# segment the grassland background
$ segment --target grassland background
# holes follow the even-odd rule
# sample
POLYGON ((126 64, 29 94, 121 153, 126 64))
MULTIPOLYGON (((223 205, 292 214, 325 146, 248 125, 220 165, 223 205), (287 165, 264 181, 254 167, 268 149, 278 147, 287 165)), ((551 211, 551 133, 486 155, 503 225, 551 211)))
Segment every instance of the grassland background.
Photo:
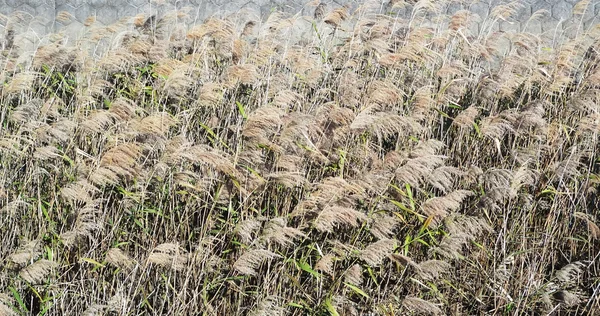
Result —
POLYGON ((200 20, 185 8, 152 14, 148 11, 107 24, 96 15, 82 19, 68 11, 57 11, 53 23, 76 26, 77 37, 61 27, 36 34, 26 11, 1 15, 0 94, 0 315, 419 315, 597 315, 600 308, 598 198, 600 180, 599 141, 600 28, 594 23, 597 4, 587 0, 569 5, 568 23, 547 27, 558 11, 537 9, 522 1, 493 5, 483 17, 471 10, 448 10, 456 1, 420 1, 367 2, 344 6, 309 2, 300 11, 220 14, 200 20), (524 20, 519 14, 527 4, 531 15, 524 20))

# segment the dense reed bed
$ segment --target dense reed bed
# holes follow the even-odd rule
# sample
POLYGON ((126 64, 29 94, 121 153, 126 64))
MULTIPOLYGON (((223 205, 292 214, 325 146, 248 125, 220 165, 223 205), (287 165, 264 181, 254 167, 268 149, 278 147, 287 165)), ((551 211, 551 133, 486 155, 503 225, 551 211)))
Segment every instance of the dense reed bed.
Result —
MULTIPOLYGON (((158 17, 139 15, 105 27, 90 19, 76 42, 59 33, 45 36, 33 52, 23 49, 15 37, 25 21, 18 15, 0 17, 6 27, 0 57, 0 163, 0 315, 489 315, 595 314, 600 308, 599 215, 600 45, 598 28, 580 29, 574 39, 550 42, 540 34, 494 31, 499 21, 512 19, 519 2, 498 6, 484 19, 462 9, 451 16, 442 14, 448 2, 420 0, 407 20, 396 13, 407 3, 396 0, 384 7, 369 1, 356 8, 307 3, 311 16, 273 12, 263 19, 242 12, 190 25, 185 9, 158 17)), ((584 15, 590 1, 575 5, 574 15, 584 15)), ((532 21, 546 14, 540 10, 531 17, 532 21)), ((72 19, 65 11, 57 19, 72 19)))

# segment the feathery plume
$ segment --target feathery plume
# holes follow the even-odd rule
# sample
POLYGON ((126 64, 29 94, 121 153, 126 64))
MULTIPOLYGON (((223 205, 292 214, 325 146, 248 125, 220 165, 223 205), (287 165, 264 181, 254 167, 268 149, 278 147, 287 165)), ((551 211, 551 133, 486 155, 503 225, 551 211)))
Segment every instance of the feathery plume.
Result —
POLYGON ((394 234, 394 230, 400 222, 398 217, 389 215, 377 215, 374 219, 370 229, 371 234, 373 234, 376 238, 381 239, 387 239, 391 238, 394 234))
POLYGON ((265 225, 263 232, 262 238, 269 242, 274 242, 280 245, 284 246, 288 245, 289 246, 294 245, 295 240, 307 236, 302 231, 296 228, 287 226, 287 219, 283 217, 280 217, 269 220, 265 225))
MULTIPOLYGON (((349 15, 348 14, 348 8, 346 7, 342 7, 336 9, 332 11, 324 18, 324 22, 336 28, 340 27, 341 23, 347 19, 349 15)), ((315 19, 320 19, 320 17, 317 17, 317 11, 319 8, 318 6, 316 11, 315 9, 315 19)))
POLYGON ((334 277, 334 263, 337 258, 335 254, 327 254, 322 257, 316 262, 314 270, 323 272, 333 277, 334 277))
POLYGON ((374 267, 381 265, 384 259, 390 255, 396 247, 397 241, 394 239, 383 239, 378 241, 367 246, 360 254, 360 259, 364 260, 369 266, 374 267))
POLYGON ((268 260, 282 257, 268 250, 260 249, 247 250, 242 256, 237 259, 233 266, 234 269, 240 273, 246 275, 251 275, 253 276, 257 274, 257 271, 261 264, 268 260))
POLYGON ((314 19, 316 20, 320 20, 324 17, 326 10, 327 5, 324 3, 322 2, 318 4, 313 15, 314 19))
POLYGON ((254 240, 253 236, 262 226, 262 221, 255 219, 251 218, 242 221, 237 224, 234 231, 240 238, 243 243, 248 244, 254 240))
POLYGON ((129 270, 133 268, 137 262, 119 248, 112 248, 107 251, 105 258, 105 261, 119 268, 129 270))
POLYGON ((412 296, 407 296, 402 302, 402 306, 414 312, 419 313, 431 315, 442 315, 443 313, 441 309, 435 304, 425 300, 412 296))
POLYGON ((19 272, 19 276, 20 276, 26 281, 31 284, 40 284, 46 279, 53 269, 59 265, 56 262, 44 259, 41 259, 30 265, 24 268, 19 272))
POLYGON ((285 307, 280 306, 278 297, 273 296, 269 296, 259 301, 257 305, 253 310, 248 313, 249 316, 274 316, 285 315, 285 307))
POLYGON ((361 266, 359 264, 355 264, 349 268, 344 275, 345 282, 358 286, 362 284, 363 281, 362 270, 361 266))
POLYGON ((176 271, 180 271, 184 269, 187 265, 189 258, 188 254, 179 244, 175 243, 164 243, 157 246, 153 249, 148 257, 147 262, 155 264, 161 266, 170 268, 176 271))
POLYGON ((466 190, 457 190, 450 193, 445 196, 441 197, 430 198, 423 203, 422 208, 424 212, 427 216, 432 216, 436 222, 448 216, 452 212, 456 212, 460 207, 463 200, 469 196, 473 195, 473 192, 466 190))
POLYGON ((430 281, 436 280, 442 275, 450 271, 451 265, 445 261, 432 259, 432 260, 425 261, 416 265, 418 275, 425 280, 430 281))
POLYGON ((341 225, 353 227, 357 227, 359 223, 366 220, 367 216, 363 213, 350 208, 335 206, 329 206, 320 211, 313 223, 314 227, 319 231, 324 232, 333 232, 335 228, 341 225))
POLYGON ((9 261, 18 265, 22 266, 32 262, 34 260, 42 253, 39 248, 40 244, 36 239, 25 244, 20 247, 14 252, 7 257, 9 261))

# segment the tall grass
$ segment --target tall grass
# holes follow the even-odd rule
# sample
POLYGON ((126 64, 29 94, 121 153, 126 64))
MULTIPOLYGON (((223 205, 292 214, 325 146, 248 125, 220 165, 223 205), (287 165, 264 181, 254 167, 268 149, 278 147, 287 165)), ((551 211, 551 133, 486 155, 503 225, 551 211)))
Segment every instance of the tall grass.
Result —
MULTIPOLYGON (((396 13, 407 3, 395 1, 384 7, 369 1, 354 9, 310 3, 311 17, 274 12, 261 21, 240 13, 189 26, 185 10, 160 17, 140 15, 105 27, 90 19, 77 42, 55 33, 44 38, 32 53, 14 39, 25 22, 17 15, 1 18, 8 23, 0 57, 0 101, 2 105, 0 141, 0 315, 150 314, 155 315, 390 315, 435 314, 445 315, 596 314, 599 309, 599 184, 600 80, 599 29, 580 30, 574 39, 551 42, 539 34, 492 31, 495 24, 515 14, 515 4, 498 6, 484 20, 466 11, 444 16, 446 1, 419 1, 408 20, 396 13), (475 20, 483 31, 473 33, 475 20)), ((57 19, 73 18, 64 12, 57 19)))

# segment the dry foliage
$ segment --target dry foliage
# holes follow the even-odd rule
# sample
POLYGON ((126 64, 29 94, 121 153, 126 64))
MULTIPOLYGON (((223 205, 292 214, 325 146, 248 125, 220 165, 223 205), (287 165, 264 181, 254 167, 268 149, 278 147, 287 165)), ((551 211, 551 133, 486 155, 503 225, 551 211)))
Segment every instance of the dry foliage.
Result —
MULTIPOLYGON (((526 10, 519 1, 500 4, 481 18, 467 10, 473 3, 454 1, 391 1, 385 3, 371 1, 340 7, 333 2, 311 1, 299 15, 275 11, 262 18, 242 13, 193 22, 186 9, 150 16, 142 14, 106 26, 89 17, 79 39, 64 40, 62 33, 42 38, 32 53, 19 38, 28 18, 22 12, 0 17, 0 119, 0 290, 0 314, 93 315, 97 314, 202 315, 474 315, 537 314, 591 315, 599 311, 600 231, 600 92, 600 35, 596 27, 583 29, 595 8, 590 0, 574 5, 572 14, 583 22, 559 27, 551 34, 495 30, 526 10), (564 36, 576 26, 575 39, 564 36)), ((546 23, 547 12, 537 11, 528 23, 546 23)), ((55 20, 66 25, 74 16, 60 11, 55 20)))

